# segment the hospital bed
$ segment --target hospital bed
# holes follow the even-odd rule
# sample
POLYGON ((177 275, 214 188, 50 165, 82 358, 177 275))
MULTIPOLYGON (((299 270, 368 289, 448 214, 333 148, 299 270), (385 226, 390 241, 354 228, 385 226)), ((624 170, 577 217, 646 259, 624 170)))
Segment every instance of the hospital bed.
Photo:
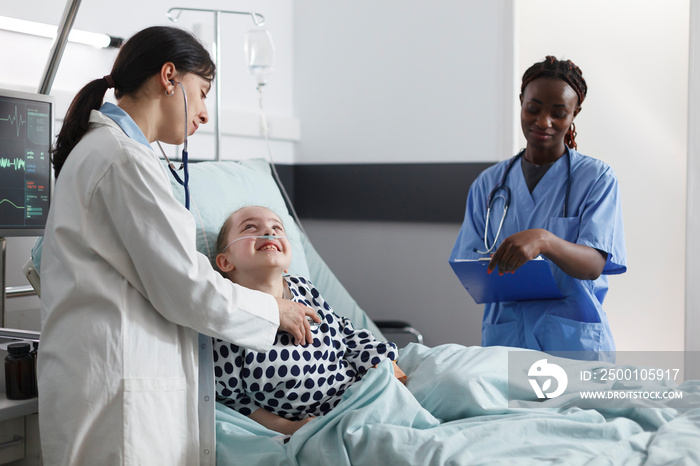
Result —
MULTIPOLYGON (((220 403, 217 407, 217 464, 273 465, 446 464, 524 464, 543 463, 578 464, 588 462, 607 464, 673 464, 681 461, 700 464, 700 384, 691 381, 679 387, 686 397, 678 407, 652 408, 610 402, 599 409, 570 395, 540 401, 525 377, 518 382, 509 367, 509 355, 514 349, 447 345, 431 348, 412 342, 402 349, 399 364, 409 377, 406 387, 394 378, 390 364, 382 364, 353 386, 338 406, 328 414, 310 422, 290 438, 284 438, 220 403)), ((291 218, 266 160, 255 159, 238 162, 201 162, 190 165, 192 212, 197 223, 197 248, 211 257, 218 230, 228 214, 245 205, 263 205, 281 214, 293 249, 292 273, 309 277, 337 313, 350 318, 356 326, 370 329, 378 338, 391 339, 390 328, 375 324, 348 293, 291 218)), ((579 371, 611 367, 608 363, 550 359, 579 371)), ((621 389, 613 383, 597 383, 603 393, 621 389)), ((184 203, 182 188, 172 180, 175 196, 184 203)), ((674 383, 653 384, 659 390, 676 390, 674 383)), ((522 354, 541 359, 549 355, 523 350, 522 354)), ((582 382, 570 380, 571 389, 582 382)))
MULTIPOLYGON (((273 432, 222 404, 217 404, 216 422, 217 442, 217 465, 391 465, 598 464, 700 464, 700 382, 665 381, 629 387, 613 381, 597 381, 594 386, 603 394, 630 388, 681 392, 684 398, 659 408, 645 401, 638 403, 603 403, 581 400, 574 392, 542 400, 534 393, 526 368, 514 370, 509 363, 513 354, 558 364, 578 373, 621 367, 602 362, 576 361, 533 351, 499 347, 484 348, 447 345, 429 348, 417 342, 402 348, 398 364, 409 377, 405 386, 394 378, 390 362, 385 361, 348 390, 337 408, 305 425, 290 438, 273 432)), ((242 161, 202 162, 190 164, 191 210, 197 224, 197 248, 212 258, 216 236, 223 221, 232 212, 245 205, 262 205, 281 215, 294 253, 289 273, 309 276, 337 313, 350 318, 357 327, 367 328, 382 340, 394 329, 375 324, 345 289, 293 221, 266 160, 255 159, 242 161)), ((174 195, 184 204, 183 189, 173 180, 174 195)), ((569 379, 569 389, 584 388, 584 381, 569 379)), ((415 333, 408 324, 393 324, 402 331, 415 333)))
MULTIPOLYGON (((243 161, 203 162, 190 164, 191 211, 197 224, 197 249, 212 260, 216 255, 214 251, 217 235, 226 218, 234 211, 244 206, 257 205, 269 208, 281 216, 292 246, 293 259, 290 268, 290 273, 308 277, 324 292, 324 296, 337 309, 342 309, 345 316, 380 336, 384 333, 399 333, 408 335, 419 343, 423 342, 423 335, 407 322, 399 320, 385 320, 373 322, 349 294, 316 251, 308 238, 298 227, 289 210, 268 162, 263 159, 251 159, 243 161)), ((171 183, 176 197, 184 206, 184 189, 171 177, 171 183)))

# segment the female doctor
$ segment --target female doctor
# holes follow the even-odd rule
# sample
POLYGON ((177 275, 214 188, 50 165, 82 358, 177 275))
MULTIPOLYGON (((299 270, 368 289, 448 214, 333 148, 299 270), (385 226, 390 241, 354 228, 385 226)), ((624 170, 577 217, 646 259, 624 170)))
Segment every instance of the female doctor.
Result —
POLYGON ((313 341, 306 315, 319 320, 307 307, 234 285, 214 271, 207 258, 195 250, 195 225, 191 214, 174 199, 166 171, 150 146, 153 140, 182 145, 186 133, 191 134, 208 119, 205 101, 216 68, 206 51, 191 34, 177 28, 152 27, 135 34, 121 49, 110 74, 87 84, 71 103, 52 155, 57 179, 42 253, 42 331, 39 364, 39 410, 43 457, 46 464, 150 464, 185 465, 214 463, 213 423, 213 393, 197 398, 202 386, 213 383, 213 369, 200 381, 198 332, 233 342, 263 352, 271 347, 278 328, 291 333, 296 343, 313 341), (102 103, 106 90, 113 87, 118 104, 102 103), (197 420, 208 413, 210 423, 197 420), (189 106, 185 115, 184 96, 189 106))
POLYGON ((620 191, 617 179, 611 168, 604 163, 576 151, 574 120, 587 93, 587 86, 580 69, 570 61, 561 61, 549 56, 542 62, 536 63, 524 73, 521 88, 521 125, 527 143, 526 148, 512 159, 499 163, 483 172, 470 188, 464 221, 450 259, 474 259, 491 255, 488 273, 514 273, 527 261, 542 255, 548 262, 564 299, 491 303, 485 305, 482 327, 482 346, 500 345, 527 348, 550 352, 575 351, 569 357, 579 359, 614 360, 615 343, 602 304, 608 289, 607 275, 626 272, 626 260, 620 191))

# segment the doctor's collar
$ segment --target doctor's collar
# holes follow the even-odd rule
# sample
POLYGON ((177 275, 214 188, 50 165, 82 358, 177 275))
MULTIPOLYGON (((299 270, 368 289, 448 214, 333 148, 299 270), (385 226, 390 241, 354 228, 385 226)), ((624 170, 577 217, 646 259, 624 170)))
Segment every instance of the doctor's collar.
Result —
POLYGON ((128 137, 152 149, 150 144, 141 130, 128 113, 113 103, 105 102, 99 110, 103 114, 111 119, 120 126, 120 127, 128 137))

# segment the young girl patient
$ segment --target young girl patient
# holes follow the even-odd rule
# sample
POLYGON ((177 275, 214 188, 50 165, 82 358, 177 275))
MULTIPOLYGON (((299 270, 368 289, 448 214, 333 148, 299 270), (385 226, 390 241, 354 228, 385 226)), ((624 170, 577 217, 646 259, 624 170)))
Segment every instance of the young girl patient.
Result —
MULTIPOLYGON (((217 399, 268 428, 286 434, 292 434, 315 416, 327 413, 337 405, 346 389, 384 359, 395 361, 399 356, 395 343, 378 341, 368 330, 354 328, 348 319, 336 315, 311 282, 305 277, 286 275, 291 259, 291 249, 281 220, 275 213, 263 207, 251 206, 235 211, 226 221, 218 235, 216 265, 227 278, 240 285, 305 304, 316 311, 322 322, 312 327, 313 344, 295 345, 288 333, 278 332, 271 350, 265 353, 244 349, 234 344, 214 339, 214 353, 217 399)), ((402 380, 406 377, 394 363, 395 375, 402 380)))

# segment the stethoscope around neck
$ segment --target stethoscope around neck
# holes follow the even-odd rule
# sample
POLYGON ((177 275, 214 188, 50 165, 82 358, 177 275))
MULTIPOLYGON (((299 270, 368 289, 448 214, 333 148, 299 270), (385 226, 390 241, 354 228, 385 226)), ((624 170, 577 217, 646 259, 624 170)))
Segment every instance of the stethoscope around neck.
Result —
MULTIPOLYGON (((484 242, 485 250, 483 251, 474 248, 474 252, 481 254, 490 254, 494 249, 498 241, 511 201, 511 189, 506 185, 507 177, 516 161, 524 155, 525 148, 508 162, 500 181, 493 189, 490 193, 487 199, 487 210, 484 231, 484 242), (495 201, 500 198, 504 200, 503 214, 498 227, 494 240, 490 247, 488 243, 488 234, 491 209, 495 201)), ((571 186, 571 149, 566 146, 566 153, 568 164, 568 171, 566 192, 562 214, 563 218, 568 216, 568 208, 571 186)))
POLYGON ((184 142, 182 154, 182 161, 180 169, 183 169, 183 177, 180 177, 177 172, 174 165, 168 158, 159 142, 157 142, 163 156, 166 160, 170 171, 177 182, 183 186, 185 195, 185 206, 189 211, 190 205, 189 176, 188 157, 188 109, 187 96, 184 87, 181 82, 170 80, 170 81, 174 86, 176 84, 180 86, 183 96, 184 102, 184 111, 185 115, 184 120, 184 142))

